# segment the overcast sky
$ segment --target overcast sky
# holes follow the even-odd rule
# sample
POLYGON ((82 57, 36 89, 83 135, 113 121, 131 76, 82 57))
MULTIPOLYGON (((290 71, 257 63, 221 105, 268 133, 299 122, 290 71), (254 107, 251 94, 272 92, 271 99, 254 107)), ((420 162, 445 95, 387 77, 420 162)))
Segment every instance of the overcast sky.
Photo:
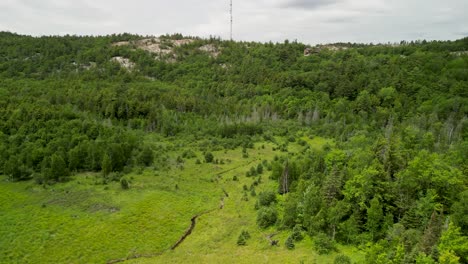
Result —
MULTIPOLYGON (((468 36, 468 0, 275 0, 234 0, 234 39, 254 41, 281 41, 285 39, 294 40, 310 44, 337 42, 396 42, 402 40, 431 39, 457 39, 468 36)), ((212 35, 225 39, 229 39, 229 0, 201 0, 195 1, 181 0, 20 0, 0 0, 0 31, 8 31, 33 35, 62 35, 66 34, 91 35, 129 32, 146 35, 159 35, 167 33, 180 33, 205 37, 212 35)))

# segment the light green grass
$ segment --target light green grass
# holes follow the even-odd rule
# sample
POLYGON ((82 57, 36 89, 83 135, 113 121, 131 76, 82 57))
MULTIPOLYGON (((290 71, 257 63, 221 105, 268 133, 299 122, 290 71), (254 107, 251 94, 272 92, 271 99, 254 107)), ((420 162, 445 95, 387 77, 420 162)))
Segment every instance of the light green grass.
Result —
MULTIPOLYGON (((277 153, 272 150, 274 144, 256 144, 255 150, 248 149, 249 158, 242 158, 242 149, 212 152, 216 159, 231 160, 223 164, 195 164, 196 158, 185 160, 183 170, 174 166, 169 171, 158 171, 147 169, 139 175, 134 174, 126 176, 131 179, 131 189, 123 191, 117 182, 105 186, 95 184, 99 174, 82 174, 74 176, 71 181, 44 188, 31 182, 11 183, 0 177, 0 263, 104 263, 111 259, 125 258, 134 254, 149 254, 164 251, 162 255, 153 258, 132 260, 127 263, 301 263, 330 263, 335 255, 320 256, 316 254, 309 238, 297 244, 295 250, 288 250, 283 246, 288 232, 279 233, 275 238, 281 241, 279 247, 270 247, 264 236, 275 230, 261 230, 256 225, 255 197, 249 196, 249 201, 242 201, 243 185, 250 187, 255 178, 245 176, 245 172, 265 159, 270 161, 277 153), (224 207, 200 217, 192 234, 174 251, 167 250, 184 232, 190 224, 190 217, 208 209, 219 208, 220 200, 224 195, 223 189, 230 195, 224 199, 224 207), (236 246, 237 236, 243 228, 253 235, 246 246, 236 246), (232 181, 236 175, 239 181, 232 181)), ((261 184, 256 187, 257 194, 263 190, 276 188, 276 183, 268 179, 269 172, 265 169, 261 184)), ((361 254, 348 247, 341 247, 340 250, 358 261, 363 258, 361 254)), ((171 157, 181 154, 173 151, 171 157)), ((198 158, 202 160, 201 152, 197 152, 198 158)))

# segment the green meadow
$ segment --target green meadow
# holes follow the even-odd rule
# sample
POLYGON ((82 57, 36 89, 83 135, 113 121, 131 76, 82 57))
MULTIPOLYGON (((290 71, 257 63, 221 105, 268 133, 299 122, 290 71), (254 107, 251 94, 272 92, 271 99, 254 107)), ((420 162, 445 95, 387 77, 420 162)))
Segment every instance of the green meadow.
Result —
MULTIPOLYGON (((294 251, 287 249, 283 243, 289 231, 281 231, 273 237, 280 241, 279 246, 271 246, 266 236, 276 231, 272 228, 263 230, 255 224, 256 212, 254 208, 256 198, 249 194, 247 202, 243 197, 243 185, 251 186, 255 178, 244 175, 251 166, 273 158, 280 151, 273 151, 274 145, 270 143, 257 143, 248 153, 248 158, 242 157, 242 148, 212 152, 216 158, 225 160, 224 164, 196 163, 196 158, 187 159, 179 168, 174 166, 166 170, 150 168, 128 175, 131 187, 124 191, 118 182, 111 182, 105 185, 99 184, 100 174, 87 173, 74 175, 68 182, 51 186, 40 186, 32 182, 8 182, 3 177, 0 186, 1 212, 0 217, 0 263, 104 263, 111 260, 130 257, 136 255, 161 255, 128 260, 128 263, 273 263, 331 263, 336 253, 322 256, 314 252, 311 240, 307 238, 298 244, 294 251), (214 210, 198 218, 193 232, 174 250, 169 249, 183 234, 190 225, 190 217, 210 209, 214 210), (252 235, 245 246, 235 244, 241 230, 246 230, 252 235), (220 210, 221 198, 225 206, 220 210)), ((261 176, 261 182, 255 189, 256 193, 277 188, 277 182, 269 179, 269 172, 265 171, 261 176)), ((338 251, 343 252, 357 260, 362 259, 362 253, 351 247, 340 246, 338 251)), ((325 141, 319 138, 310 142, 319 149, 325 141)), ((295 145, 290 145, 291 150, 300 149, 295 145)), ((176 151, 171 156, 178 156, 176 151)))

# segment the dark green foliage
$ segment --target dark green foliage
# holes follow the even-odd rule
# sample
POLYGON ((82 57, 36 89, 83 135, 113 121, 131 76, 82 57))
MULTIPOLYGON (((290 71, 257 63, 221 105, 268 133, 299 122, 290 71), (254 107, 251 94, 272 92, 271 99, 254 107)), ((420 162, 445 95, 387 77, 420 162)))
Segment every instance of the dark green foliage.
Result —
POLYGON ((205 162, 209 163, 213 162, 214 158, 213 154, 211 152, 207 152, 207 154, 206 152, 204 156, 205 158, 205 162))
POLYGON ((294 239, 292 236, 290 236, 286 239, 285 244, 286 248, 291 250, 295 248, 294 239))
POLYGON ((125 178, 121 178, 120 181, 121 188, 125 190, 129 189, 129 183, 125 178))
POLYGON ((271 204, 276 202, 276 194, 273 192, 269 191, 260 192, 260 193, 258 197, 258 202, 260 206, 270 206, 271 204))
POLYGON ((256 176, 257 175, 257 171, 255 167, 251 167, 249 172, 249 176, 256 176))
POLYGON ((185 151, 184 151, 182 155, 182 158, 184 158, 188 159, 196 157, 196 155, 194 151, 190 149, 185 151))
POLYGON ((468 190, 465 190, 465 191, 459 194, 459 201, 455 202, 452 207, 452 214, 454 223, 461 228, 461 229, 464 234, 468 234, 468 190))
POLYGON ((257 124, 253 124, 241 123, 242 124, 224 125, 224 126, 220 128, 219 134, 223 137, 233 137, 237 135, 248 135, 250 136, 263 133, 263 130, 261 126, 257 124))
MULTIPOLYGON (((172 164, 167 151, 180 150, 177 166, 196 156, 192 148, 206 153, 194 163, 224 163, 222 159, 215 159, 210 151, 232 150, 242 146, 242 157, 249 158, 248 149, 269 147, 264 141, 274 144, 274 150, 283 152, 274 161, 253 166, 246 174, 251 177, 271 170, 269 177, 278 183, 278 189, 257 194, 258 224, 266 227, 277 222, 274 206, 282 206, 281 228, 289 228, 295 234, 300 230, 312 236, 321 252, 330 251, 334 242, 359 244, 374 243, 366 249, 370 262, 379 260, 412 263, 435 259, 441 262, 464 257, 464 240, 468 234, 467 204, 468 168, 468 92, 468 59, 462 52, 468 50, 468 38, 452 41, 430 41, 402 42, 398 45, 333 44, 330 49, 314 46, 318 53, 303 57, 305 45, 297 42, 271 43, 241 43, 198 39, 195 44, 177 47, 174 51, 175 63, 168 63, 132 46, 112 46, 114 42, 144 37, 128 34, 97 37, 32 37, 0 32, 0 172, 13 181, 33 179, 39 184, 65 181, 71 172, 102 172, 108 181, 123 181, 120 172, 129 173, 136 167, 138 173, 151 164, 164 171, 172 164), (216 59, 200 55, 199 45, 214 44, 222 51, 216 59), (111 60, 115 56, 123 56, 136 64, 136 70, 130 72, 111 60), (163 139, 175 144, 148 145, 147 138, 163 139), (281 205, 275 204, 277 191, 287 197, 281 205), (454 221, 448 231, 444 218, 454 221)), ((241 198, 247 201, 261 182, 258 178, 241 198)), ((160 45, 171 47, 173 43, 165 42, 160 45)))
POLYGON ((105 177, 109 175, 110 172, 111 174, 112 168, 112 162, 110 156, 108 154, 104 154, 101 167, 102 167, 102 172, 105 177))
POLYGON ((258 174, 262 174, 263 172, 263 165, 262 164, 258 164, 256 169, 256 173, 258 174))
POLYGON ((290 236, 294 241, 301 241, 303 238, 302 231, 302 227, 299 225, 295 225, 290 236))
POLYGON ((68 170, 64 160, 61 156, 57 154, 53 154, 51 157, 50 172, 50 179, 57 181, 64 178, 69 175, 68 174, 68 170))
POLYGON ((335 250, 335 245, 333 240, 325 234, 323 233, 318 233, 313 239, 314 243, 314 247, 320 255, 321 254, 327 254, 334 250, 335 250))
POLYGON ((247 240, 251 237, 248 231, 243 230, 239 236, 237 241, 237 245, 242 246, 246 245, 247 244, 247 240))
POLYGON ((367 229, 370 233, 373 239, 376 239, 378 235, 378 231, 379 231, 383 221, 383 215, 382 206, 381 206, 378 198, 374 197, 370 202, 370 206, 367 210, 367 221, 366 225, 367 229))
POLYGON ((251 188, 250 194, 253 198, 254 197, 257 195, 255 189, 256 188, 251 188))
POLYGON ((262 228, 266 228, 276 223, 278 215, 276 210, 272 207, 262 207, 258 210, 257 215, 257 219, 256 221, 258 226, 262 228))
POLYGON ((340 254, 336 256, 334 260, 333 264, 350 264, 352 263, 351 258, 343 254, 340 254))
POLYGON ((28 179, 30 176, 30 172, 21 162, 17 156, 12 156, 5 162, 4 169, 4 173, 8 176, 10 180, 15 181, 28 179))
POLYGON ((139 164, 146 166, 149 166, 153 164, 154 157, 152 149, 148 146, 145 146, 140 153, 138 158, 139 164))

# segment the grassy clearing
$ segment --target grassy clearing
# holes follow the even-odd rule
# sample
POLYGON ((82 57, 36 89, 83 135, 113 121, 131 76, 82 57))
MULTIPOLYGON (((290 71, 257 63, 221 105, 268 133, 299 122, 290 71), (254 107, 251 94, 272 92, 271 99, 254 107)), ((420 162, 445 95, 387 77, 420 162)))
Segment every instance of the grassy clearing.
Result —
MULTIPOLYGON (((315 253, 310 238, 296 244, 296 250, 285 249, 284 242, 289 233, 281 232, 274 238, 280 240, 280 247, 271 247, 265 237, 271 230, 261 230, 256 225, 255 198, 247 191, 249 201, 242 200, 244 194, 243 185, 250 186, 257 177, 246 177, 245 172, 265 160, 270 160, 279 153, 272 150, 275 145, 265 143, 248 150, 249 157, 242 158, 242 148, 212 152, 216 158, 225 160, 225 164, 195 164, 196 158, 184 160, 183 168, 174 165, 167 172, 148 169, 139 174, 127 175, 131 182, 130 190, 122 190, 118 182, 105 185, 95 185, 96 179, 101 175, 81 174, 76 176, 69 182, 45 188, 38 186, 31 182, 9 183, 2 178, 0 185, 0 263, 103 263, 111 259, 122 258, 135 254, 154 253, 166 250, 177 241, 189 225, 192 216, 203 211, 219 207, 224 196, 224 207, 200 217, 192 234, 174 251, 166 251, 156 258, 131 260, 127 263, 216 263, 223 262, 250 263, 331 263, 335 254, 321 256, 315 253), (245 246, 237 246, 236 242, 241 230, 248 230, 252 237, 245 246), (230 196, 225 198, 224 190, 230 196)), ((266 189, 275 189, 276 183, 268 179, 269 173, 265 170, 261 177, 262 183, 254 188, 257 194, 266 189)), ((341 251, 358 261, 363 256, 351 248, 339 247, 341 251)), ((315 147, 325 144, 324 140, 313 141, 315 147)), ((291 149, 301 149, 292 143, 291 149)), ((197 152, 198 158, 202 161, 202 154, 197 152)), ((171 157, 179 154, 174 152, 171 157)))

